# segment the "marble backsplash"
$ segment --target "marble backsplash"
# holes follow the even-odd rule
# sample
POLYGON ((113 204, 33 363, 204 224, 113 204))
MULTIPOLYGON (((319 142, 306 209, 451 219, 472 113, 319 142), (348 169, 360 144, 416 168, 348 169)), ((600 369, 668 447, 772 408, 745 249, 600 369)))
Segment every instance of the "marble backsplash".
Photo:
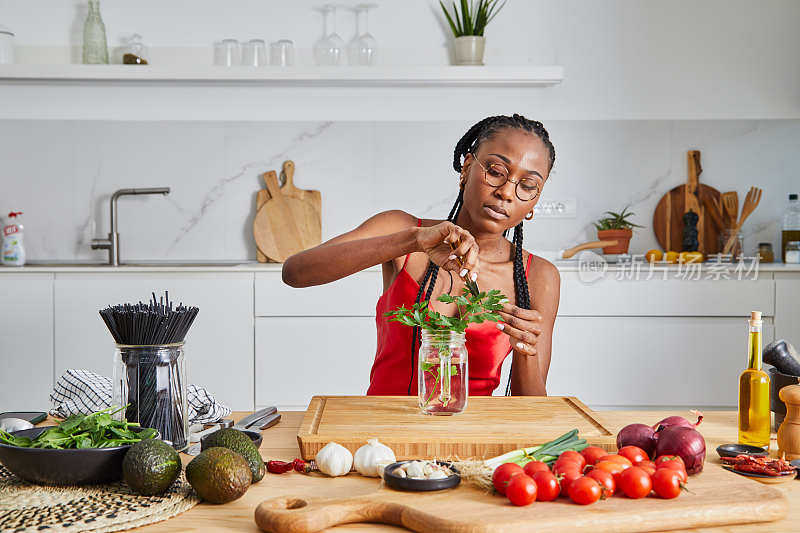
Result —
MULTIPOLYGON (((173 192, 167 197, 124 197, 118 202, 122 260, 255 260, 252 227, 256 191, 262 186, 258 175, 290 158, 296 162, 296 186, 321 190, 323 201, 323 240, 352 228, 371 215, 385 209, 402 209, 418 216, 445 217, 455 197, 457 177, 451 166, 453 146, 472 122, 296 122, 276 123, 39 121, 0 121, 0 213, 24 210, 25 240, 29 260, 104 260, 106 252, 89 249, 92 237, 105 237, 109 229, 108 199, 117 188, 169 186, 173 192)), ((525 246, 532 250, 559 249, 595 238, 592 222, 605 211, 631 206, 633 221, 646 227, 635 232, 630 250, 638 253, 657 246, 651 227, 653 210, 662 193, 686 181, 686 150, 701 149, 703 170, 701 181, 720 190, 738 190, 741 200, 751 184, 765 189, 760 205, 744 226, 745 250, 750 254, 759 241, 779 242, 780 218, 788 192, 800 192, 800 120, 762 121, 553 121, 546 124, 556 148, 557 160, 542 199, 576 199, 577 217, 562 219, 537 218, 526 225, 525 246)))

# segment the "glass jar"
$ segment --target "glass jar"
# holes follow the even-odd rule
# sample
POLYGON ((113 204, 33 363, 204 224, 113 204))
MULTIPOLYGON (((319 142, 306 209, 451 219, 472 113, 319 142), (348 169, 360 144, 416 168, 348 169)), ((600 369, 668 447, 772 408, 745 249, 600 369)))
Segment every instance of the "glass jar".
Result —
POLYGON ((800 264, 800 241, 789 241, 786 246, 785 257, 785 263, 790 264, 800 264))
POLYGON ((733 241, 732 245, 725 255, 730 255, 731 260, 737 260, 742 254, 744 240, 742 233, 736 233, 733 229, 727 228, 721 231, 719 238, 719 250, 722 255, 729 240, 733 237, 733 241))
POLYGON ((152 427, 159 431, 161 438, 180 451, 187 448, 188 442, 187 369, 184 354, 184 343, 158 345, 116 345, 113 378, 113 405, 127 408, 115 415, 130 422, 137 422, 143 427, 152 427))
POLYGON ((468 391, 468 356, 465 344, 465 334, 446 330, 434 332, 423 330, 422 341, 419 351, 418 382, 418 399, 420 408, 424 414, 437 415, 453 415, 461 412, 467 407, 468 391))
POLYGON ((762 242, 758 244, 758 254, 760 258, 760 263, 770 263, 774 262, 774 254, 771 243, 767 242, 762 242))
POLYGON ((123 64, 136 65, 147 65, 149 61, 145 58, 149 55, 147 49, 142 40, 141 34, 132 34, 128 40, 126 45, 123 50, 123 64))

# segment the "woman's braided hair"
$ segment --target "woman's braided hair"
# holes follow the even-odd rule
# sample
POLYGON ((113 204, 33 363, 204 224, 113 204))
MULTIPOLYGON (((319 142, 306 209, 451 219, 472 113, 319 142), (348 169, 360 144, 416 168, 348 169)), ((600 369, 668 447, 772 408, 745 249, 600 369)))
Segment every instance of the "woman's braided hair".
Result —
MULTIPOLYGON (((515 114, 511 116, 503 115, 488 117, 473 125, 457 143, 454 150, 453 167, 457 172, 462 172, 462 160, 469 153, 475 153, 482 142, 492 137, 503 129, 517 129, 532 133, 541 139, 549 151, 550 168, 552 169, 555 159, 555 151, 548 134, 541 122, 527 119, 521 115, 515 114)), ((521 221, 514 229, 512 241, 514 249, 513 273, 515 290, 516 306, 530 310, 531 302, 523 264, 523 227, 521 221)), ((438 276, 439 266, 430 261, 420 284, 415 303, 425 300, 430 300, 438 276)), ((411 387, 415 371, 417 346, 421 339, 421 331, 419 327, 414 327, 412 335, 411 356, 411 377, 409 381, 408 394, 411 395, 411 387)), ((463 186, 446 220, 455 223, 463 204, 463 186)), ((506 387, 505 395, 511 395, 511 372, 506 387)))

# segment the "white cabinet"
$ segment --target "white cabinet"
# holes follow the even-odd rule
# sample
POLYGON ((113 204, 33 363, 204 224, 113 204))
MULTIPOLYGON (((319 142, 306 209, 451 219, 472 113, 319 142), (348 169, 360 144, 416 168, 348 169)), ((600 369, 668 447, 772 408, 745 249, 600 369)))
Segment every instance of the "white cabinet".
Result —
POLYGON ((251 273, 210 272, 94 273, 60 273, 56 275, 54 295, 55 323, 55 371, 58 376, 68 368, 83 368, 108 376, 112 376, 114 341, 98 313, 100 309, 112 304, 149 300, 152 291, 159 297, 167 289, 173 301, 199 307, 200 311, 186 338, 186 351, 190 382, 204 387, 219 400, 235 410, 250 410, 253 406, 253 358, 254 352, 253 277, 251 273))
POLYGON ((377 268, 356 273, 328 284, 304 288, 293 288, 283 283, 280 271, 255 274, 255 316, 374 316, 376 304, 383 290, 382 272, 377 268))
MULTIPOLYGON (((738 375, 747 363, 747 321, 740 318, 682 317, 559 317, 556 322, 547 392, 552 395, 574 395, 593 407, 638 406, 736 407, 738 375)), ((771 342, 774 336, 774 326, 766 320, 764 326, 764 343, 771 342)))
POLYGON ((53 383, 53 339, 52 274, 21 274, 5 273, 0 276, 0 293, 2 300, 0 307, 0 411, 39 410, 46 411, 50 408, 49 396, 53 383))
POLYGON ((775 337, 785 339, 791 343, 796 347, 800 348, 800 277, 786 275, 776 274, 776 306, 775 329, 775 337))
POLYGON ((276 405, 280 408, 305 409, 313 395, 364 395, 369 385, 369 375, 376 349, 375 317, 337 317, 272 317, 256 319, 256 406, 276 405))

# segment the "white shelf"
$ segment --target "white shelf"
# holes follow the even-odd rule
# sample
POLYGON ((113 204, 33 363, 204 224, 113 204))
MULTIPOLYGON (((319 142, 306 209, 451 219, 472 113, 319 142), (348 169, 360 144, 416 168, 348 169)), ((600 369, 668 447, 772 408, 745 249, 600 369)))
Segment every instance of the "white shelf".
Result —
POLYGON ((564 79, 563 66, 416 66, 374 67, 213 67, 146 65, 87 65, 75 64, 61 65, 15 64, 0 66, 0 82, 50 83, 73 82, 114 82, 118 83, 161 82, 167 84, 278 85, 318 87, 323 86, 362 87, 430 86, 477 86, 530 87, 557 85, 564 79))

